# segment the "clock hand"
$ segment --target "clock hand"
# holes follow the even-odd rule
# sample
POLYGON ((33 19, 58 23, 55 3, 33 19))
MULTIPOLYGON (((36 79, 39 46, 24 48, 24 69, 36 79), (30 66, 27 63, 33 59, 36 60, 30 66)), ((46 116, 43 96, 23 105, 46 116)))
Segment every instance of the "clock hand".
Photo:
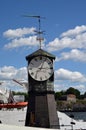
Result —
POLYGON ((37 80, 37 75, 38 71, 37 70, 35 77, 37 80))
POLYGON ((40 69, 53 69, 53 67, 50 68, 46 67, 44 68, 37 68, 40 69))
POLYGON ((41 70, 43 66, 45 61, 46 61, 47 58, 45 58, 41 65, 40 70, 41 70))
POLYGON ((39 70, 36 70, 35 78, 37 78, 37 75, 40 70, 38 67, 39 70))

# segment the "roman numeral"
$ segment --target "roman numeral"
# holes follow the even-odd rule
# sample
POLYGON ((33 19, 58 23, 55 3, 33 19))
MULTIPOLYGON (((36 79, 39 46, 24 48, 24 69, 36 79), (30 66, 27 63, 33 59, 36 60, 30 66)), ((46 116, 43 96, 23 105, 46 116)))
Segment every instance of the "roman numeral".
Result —
POLYGON ((40 77, 41 82, 42 81, 42 77, 40 77))
POLYGON ((37 61, 37 58, 35 58, 35 61, 37 61))
POLYGON ((46 80, 47 78, 47 76, 45 75, 46 80))
POLYGON ((52 62, 48 62, 49 66, 51 63, 52 62))
POLYGON ((33 65, 34 65, 32 62, 30 63, 33 65))
POLYGON ((53 74, 49 72, 48 74, 50 75, 53 74))
POLYGON ((50 67, 50 69, 53 69, 53 67, 50 67))
POLYGON ((31 75, 34 75, 33 71, 32 73, 31 71, 31 75))

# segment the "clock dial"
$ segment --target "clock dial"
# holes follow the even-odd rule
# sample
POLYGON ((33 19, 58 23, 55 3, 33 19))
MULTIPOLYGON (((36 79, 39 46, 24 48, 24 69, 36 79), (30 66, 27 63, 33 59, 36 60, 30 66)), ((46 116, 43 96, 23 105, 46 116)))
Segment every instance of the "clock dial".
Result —
POLYGON ((38 57, 33 58, 30 62, 28 69, 29 73, 33 79, 34 79, 38 81, 43 81, 48 79, 49 78, 50 78, 53 73, 53 65, 51 60, 47 57, 41 56, 36 56, 38 57))

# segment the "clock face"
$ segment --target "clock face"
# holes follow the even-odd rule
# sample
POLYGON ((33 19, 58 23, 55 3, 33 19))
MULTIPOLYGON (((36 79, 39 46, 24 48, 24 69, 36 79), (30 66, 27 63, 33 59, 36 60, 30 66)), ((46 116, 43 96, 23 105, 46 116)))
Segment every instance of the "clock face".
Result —
POLYGON ((30 61, 28 69, 30 76, 34 79, 38 81, 44 81, 50 78, 53 73, 53 66, 52 62, 48 57, 42 56, 38 56, 34 58, 30 61))

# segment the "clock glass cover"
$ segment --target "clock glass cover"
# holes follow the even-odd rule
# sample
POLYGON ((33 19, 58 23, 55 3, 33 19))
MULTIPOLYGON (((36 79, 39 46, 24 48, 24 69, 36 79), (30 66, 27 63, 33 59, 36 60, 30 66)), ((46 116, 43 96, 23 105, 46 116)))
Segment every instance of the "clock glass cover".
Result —
POLYGON ((30 61, 28 69, 30 76, 34 79, 38 81, 44 81, 50 78, 53 73, 53 66, 52 62, 48 57, 42 56, 38 56, 34 58, 30 61))

